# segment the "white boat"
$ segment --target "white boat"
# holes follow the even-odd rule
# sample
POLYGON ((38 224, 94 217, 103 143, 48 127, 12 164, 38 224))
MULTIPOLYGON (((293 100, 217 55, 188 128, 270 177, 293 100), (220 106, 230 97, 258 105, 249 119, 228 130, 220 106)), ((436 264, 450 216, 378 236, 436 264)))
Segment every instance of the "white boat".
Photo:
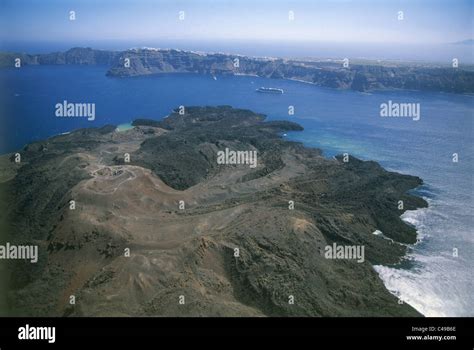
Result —
POLYGON ((258 92, 265 93, 282 94, 284 93, 284 90, 279 88, 271 88, 261 87, 255 90, 258 92))

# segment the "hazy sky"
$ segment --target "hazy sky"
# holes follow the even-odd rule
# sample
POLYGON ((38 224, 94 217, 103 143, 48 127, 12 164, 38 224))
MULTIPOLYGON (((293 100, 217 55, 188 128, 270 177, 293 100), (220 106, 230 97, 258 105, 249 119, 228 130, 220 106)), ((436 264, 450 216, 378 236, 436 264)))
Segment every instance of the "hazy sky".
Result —
POLYGON ((445 43, 473 38, 473 0, 330 0, 184 0, 0 0, 0 40, 72 41, 87 40, 142 40, 167 39, 202 40, 212 39, 322 41, 357 43, 362 42, 445 43), (76 11, 76 21, 69 21, 69 10, 76 11), (404 11, 404 21, 397 20, 398 11, 404 11), (185 20, 179 21, 179 11, 185 11, 185 20), (295 16, 293 22, 288 19, 289 11, 293 11, 295 16))

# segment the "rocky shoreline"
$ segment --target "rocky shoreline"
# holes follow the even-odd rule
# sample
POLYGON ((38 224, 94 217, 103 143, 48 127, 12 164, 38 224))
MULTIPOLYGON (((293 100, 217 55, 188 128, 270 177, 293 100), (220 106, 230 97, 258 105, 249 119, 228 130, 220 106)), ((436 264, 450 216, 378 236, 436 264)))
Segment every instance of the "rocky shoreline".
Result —
POLYGON ((416 231, 399 218, 403 212, 428 205, 423 199, 406 193, 423 182, 417 177, 388 172, 374 162, 348 158, 325 159, 318 150, 282 139, 281 132, 302 130, 298 124, 282 121, 265 121, 264 115, 225 106, 213 107, 185 107, 184 116, 177 111, 161 121, 135 120, 133 129, 118 132, 115 126, 83 129, 30 144, 20 151, 21 163, 15 163, 13 153, 0 158, 1 225, 11 243, 38 244, 39 258, 36 264, 9 261, 9 315, 39 316, 419 316, 418 312, 389 293, 372 267, 377 264, 395 264, 406 254, 406 244, 416 242, 416 231), (217 164, 217 153, 227 148, 238 151, 252 150, 258 153, 258 166, 217 164), (366 256, 363 262, 352 259, 328 259, 324 252, 327 246, 364 246, 366 256), (378 230, 391 241, 373 233, 378 230), (75 305, 70 304, 71 294, 75 297, 75 305), (404 203, 402 211, 398 207, 400 199, 404 203))
POLYGON ((16 59, 20 59, 21 65, 60 65, 64 64, 85 65, 104 65, 110 67, 106 74, 111 77, 128 77, 167 73, 188 73, 217 75, 249 75, 269 78, 297 80, 324 87, 353 90, 362 92, 386 89, 399 89, 470 94, 474 93, 474 72, 471 66, 452 68, 448 63, 444 66, 424 65, 384 64, 349 63, 345 66, 343 60, 292 60, 277 58, 261 58, 219 53, 205 53, 168 49, 134 49, 123 51, 110 51, 87 48, 73 48, 65 52, 57 52, 48 54, 0 53, 0 67, 15 67, 16 59))

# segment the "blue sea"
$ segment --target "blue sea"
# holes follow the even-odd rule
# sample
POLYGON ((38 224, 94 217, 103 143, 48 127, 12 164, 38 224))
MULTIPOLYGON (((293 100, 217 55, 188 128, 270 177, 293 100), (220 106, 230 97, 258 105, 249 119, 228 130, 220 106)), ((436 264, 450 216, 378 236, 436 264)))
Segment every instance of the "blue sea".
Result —
POLYGON ((283 119, 296 121, 306 129, 302 132, 294 132, 284 136, 322 149, 327 157, 346 152, 361 158, 375 160, 390 170, 420 176, 425 184, 414 192, 429 201, 429 208, 406 212, 402 219, 417 227, 420 241, 409 249, 408 264, 375 267, 389 290, 427 316, 474 316, 474 243, 473 200, 474 148, 473 138, 474 96, 408 91, 388 91, 367 93, 321 88, 310 84, 285 80, 273 80, 248 76, 218 76, 216 81, 212 77, 188 74, 149 76, 122 79, 105 77, 107 67, 95 66, 28 66, 21 69, 0 69, 0 120, 1 130, 0 153, 11 152, 32 141, 84 127, 125 124, 136 118, 162 118, 179 105, 230 105, 266 114, 269 119, 283 119), (86 118, 55 118, 55 104, 65 102, 96 103, 96 119, 88 122, 86 118), (420 103, 421 119, 416 122, 410 118, 380 118, 380 104, 390 101, 402 103, 420 103), (286 92, 282 95, 256 93, 255 89, 261 86, 282 88, 286 92), (295 115, 288 115, 288 106, 294 106, 295 115), (453 153, 460 155, 457 163, 452 161, 453 153))

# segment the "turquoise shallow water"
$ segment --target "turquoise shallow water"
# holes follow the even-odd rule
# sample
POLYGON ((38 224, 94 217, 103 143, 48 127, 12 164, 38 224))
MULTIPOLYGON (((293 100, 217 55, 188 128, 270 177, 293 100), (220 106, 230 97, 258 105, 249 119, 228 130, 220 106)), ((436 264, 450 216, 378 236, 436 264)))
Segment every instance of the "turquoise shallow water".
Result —
POLYGON ((348 152, 364 159, 374 159, 390 170, 421 176, 426 184, 416 192, 429 200, 430 208, 405 213, 404 219, 418 228, 421 241, 410 249, 410 269, 399 267, 376 267, 388 288, 426 315, 474 316, 473 275, 474 258, 473 205, 473 129, 474 97, 436 93, 397 91, 378 92, 369 94, 321 88, 306 83, 250 77, 218 77, 191 75, 168 75, 140 77, 123 79, 105 77, 106 67, 66 66, 30 66, 18 70, 8 69, 0 70, 0 119, 1 131, 0 152, 5 153, 19 148, 26 143, 77 128, 113 124, 125 124, 136 118, 162 118, 179 105, 230 105, 267 114, 270 119, 292 119, 305 127, 303 132, 291 133, 285 137, 322 149, 328 158, 338 153, 348 152), (389 100, 402 103, 420 103, 421 117, 418 122, 408 118, 380 118, 380 104, 389 100), (76 103, 96 103, 96 119, 88 122, 86 118, 55 118, 55 104, 65 101, 76 103), (256 93, 255 89, 261 86, 283 88, 286 92, 282 95, 256 93), (452 163, 452 153, 459 153, 459 163, 452 163), (294 106, 295 115, 288 115, 288 106, 294 106), (458 248, 458 257, 452 256, 453 248, 458 248))
POLYGON ((133 129, 133 127, 132 123, 125 123, 117 125, 117 131, 121 132, 124 131, 128 130, 133 129))

